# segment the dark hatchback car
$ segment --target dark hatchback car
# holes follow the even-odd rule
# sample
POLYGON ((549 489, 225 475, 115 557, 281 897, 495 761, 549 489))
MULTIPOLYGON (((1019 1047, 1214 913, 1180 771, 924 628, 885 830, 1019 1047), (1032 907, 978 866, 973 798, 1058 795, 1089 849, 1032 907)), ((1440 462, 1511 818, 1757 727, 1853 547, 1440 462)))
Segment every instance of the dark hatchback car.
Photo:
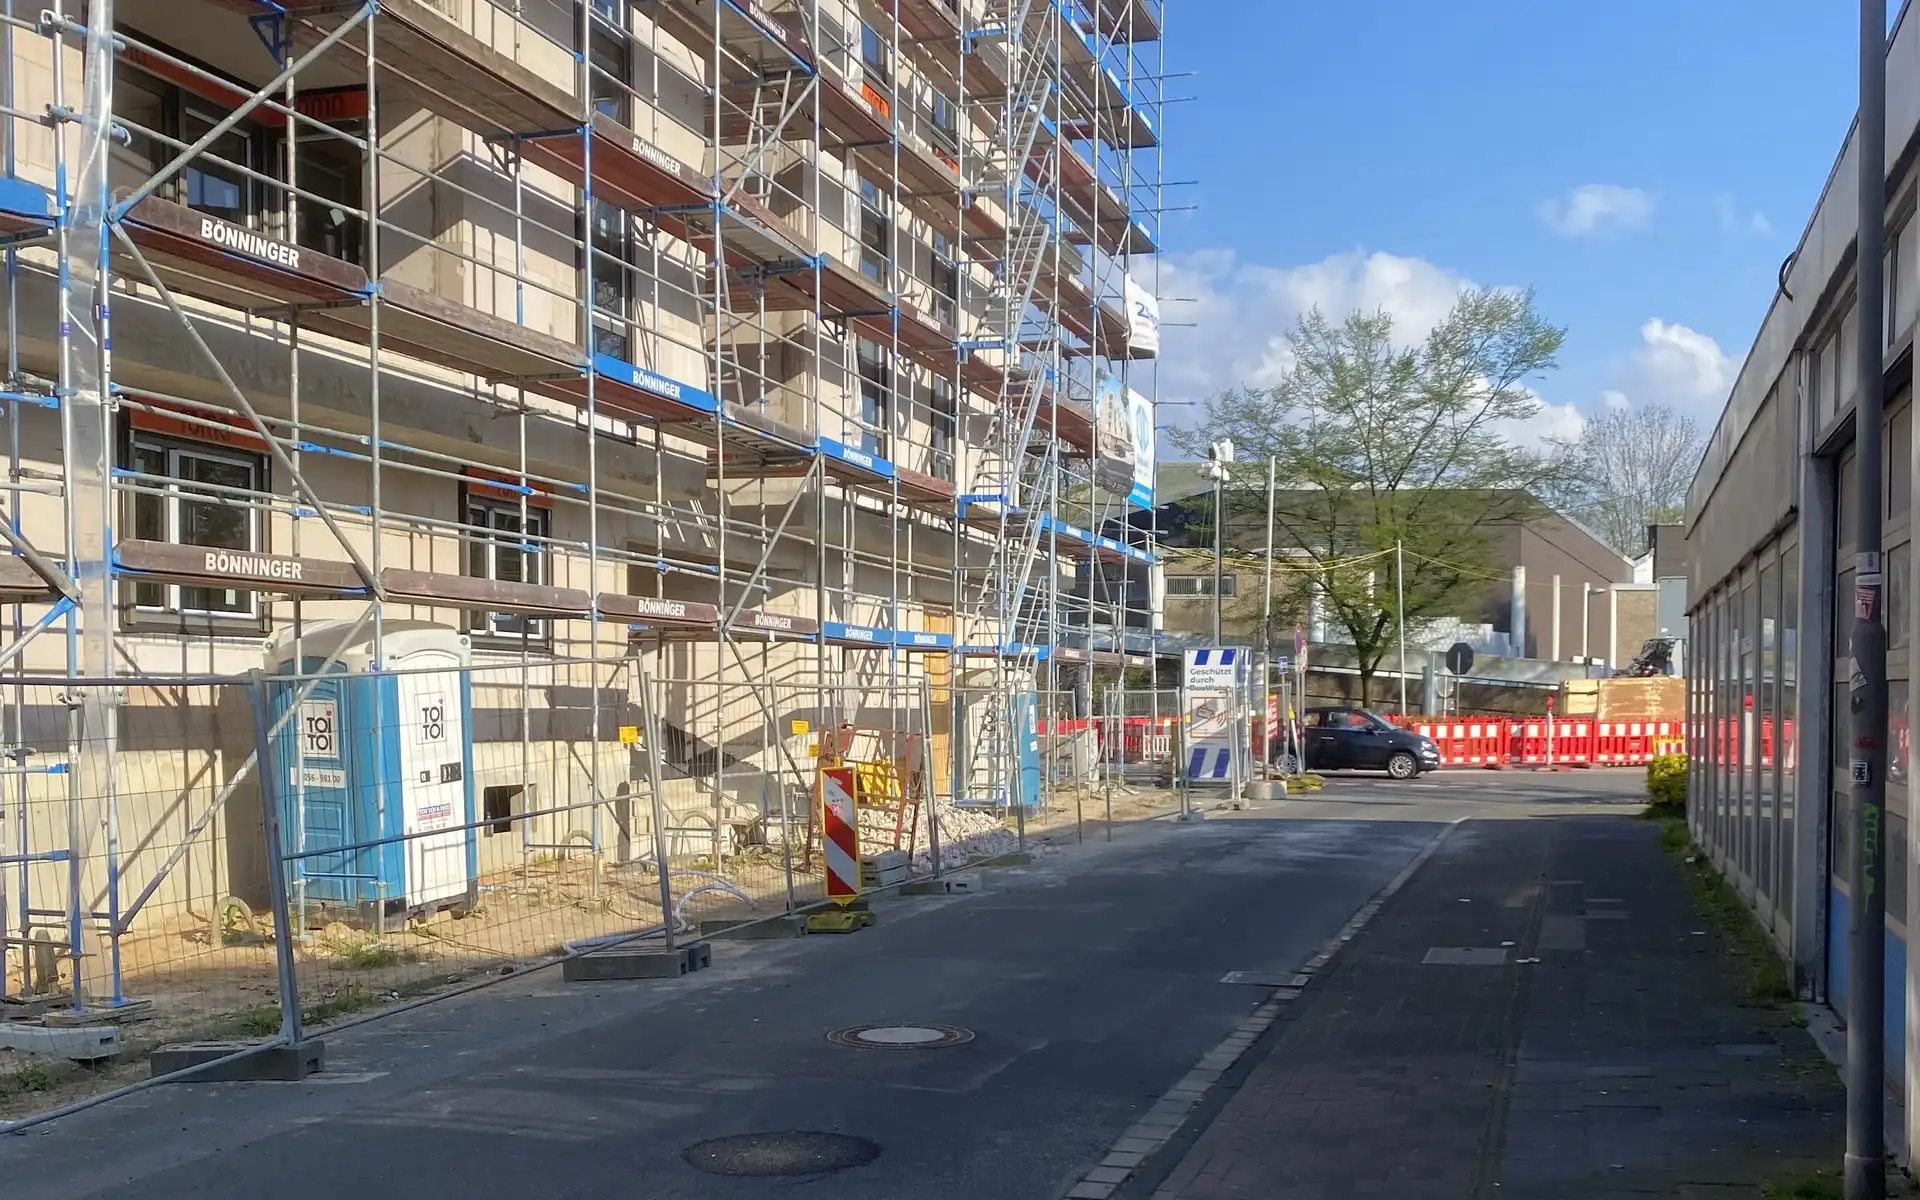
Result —
MULTIPOLYGON (((1309 708, 1303 715, 1301 733, 1306 753, 1306 770, 1380 770, 1397 779, 1410 779, 1440 766, 1438 747, 1432 740, 1397 727, 1366 710, 1344 707, 1309 708)), ((1274 760, 1289 768, 1293 749, 1284 743, 1276 748, 1274 760)))

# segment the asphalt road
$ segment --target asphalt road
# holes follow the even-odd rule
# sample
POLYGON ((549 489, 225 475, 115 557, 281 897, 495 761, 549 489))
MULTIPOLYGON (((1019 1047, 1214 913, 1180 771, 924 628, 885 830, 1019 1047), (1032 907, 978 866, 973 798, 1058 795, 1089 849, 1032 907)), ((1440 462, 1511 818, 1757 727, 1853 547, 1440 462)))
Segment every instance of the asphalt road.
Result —
POLYGON ((980 1197, 1057 1200, 1169 1086, 1265 998, 1266 989, 1220 982, 1228 970, 1285 971, 1299 964, 1454 818, 1515 814, 1541 801, 1593 802, 1590 780, 1478 776, 1415 781, 1337 780, 1317 799, 1182 827, 1161 820, 1123 829, 1113 842, 1066 848, 1029 867, 991 872, 983 894, 881 903, 878 925, 852 936, 717 945, 713 968, 680 981, 569 985, 547 970, 329 1037, 328 1071, 302 1084, 167 1085, 1 1140, 0 1171, 11 1197, 337 1197, 355 1195, 485 1198, 644 1196, 651 1200, 804 1194, 850 1200, 980 1197), (849 1168, 766 1178, 715 1177, 683 1160, 685 1148, 716 1136, 822 1130, 867 1139, 879 1155, 849 1168), (827 1042, 828 1031, 865 1022, 959 1025, 976 1036, 964 1046, 914 1050, 845 1049, 827 1042))

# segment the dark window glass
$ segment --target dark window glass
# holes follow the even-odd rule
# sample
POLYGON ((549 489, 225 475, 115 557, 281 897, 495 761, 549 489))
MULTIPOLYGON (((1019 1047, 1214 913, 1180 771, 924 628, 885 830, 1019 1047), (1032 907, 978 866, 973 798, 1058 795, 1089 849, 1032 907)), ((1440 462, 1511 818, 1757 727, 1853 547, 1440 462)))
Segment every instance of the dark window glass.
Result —
MULTIPOLYGON (((524 521, 518 504, 468 497, 467 523, 471 528, 467 548, 467 574, 473 577, 513 583, 546 584, 548 575, 548 551, 545 540, 550 537, 550 515, 545 509, 528 506, 524 521)), ((470 612, 469 629, 475 633, 515 639, 544 640, 548 631, 547 620, 510 613, 470 612)))

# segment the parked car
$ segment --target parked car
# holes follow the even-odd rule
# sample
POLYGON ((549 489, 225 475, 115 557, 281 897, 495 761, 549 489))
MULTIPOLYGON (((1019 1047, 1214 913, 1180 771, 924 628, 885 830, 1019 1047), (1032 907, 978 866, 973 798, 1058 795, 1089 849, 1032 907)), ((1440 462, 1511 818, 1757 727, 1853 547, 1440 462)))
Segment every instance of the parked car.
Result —
MULTIPOLYGON (((1440 766, 1439 748, 1433 740, 1397 727, 1367 710, 1347 707, 1317 707, 1303 713, 1301 733, 1306 755, 1306 770, 1381 770, 1396 779, 1410 779, 1440 766)), ((1274 748, 1273 760, 1289 773, 1296 769, 1293 748, 1283 741, 1274 748)))

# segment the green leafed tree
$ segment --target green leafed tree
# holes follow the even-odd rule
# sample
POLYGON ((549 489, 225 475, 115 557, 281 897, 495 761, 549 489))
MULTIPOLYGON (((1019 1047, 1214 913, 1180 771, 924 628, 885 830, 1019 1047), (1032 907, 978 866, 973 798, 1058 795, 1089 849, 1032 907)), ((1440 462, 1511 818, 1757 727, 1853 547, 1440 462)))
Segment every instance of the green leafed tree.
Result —
POLYGON ((1399 642, 1394 547, 1405 550, 1404 607, 1409 633, 1473 605, 1500 575, 1494 540, 1498 527, 1523 517, 1568 470, 1565 455, 1523 434, 1542 406, 1525 381, 1555 368, 1564 333, 1537 313, 1531 293, 1466 288, 1442 321, 1422 339, 1396 337, 1394 318, 1385 311, 1355 311, 1337 323, 1312 310, 1289 336, 1289 365, 1274 386, 1233 388, 1206 401, 1198 427, 1173 434, 1174 443, 1198 458, 1211 440, 1232 438, 1237 462, 1228 477, 1223 536, 1229 551, 1259 552, 1265 534, 1265 458, 1276 459, 1275 548, 1289 592, 1284 607, 1302 609, 1311 590, 1328 621, 1357 652, 1362 704, 1371 702, 1375 674, 1399 642))

